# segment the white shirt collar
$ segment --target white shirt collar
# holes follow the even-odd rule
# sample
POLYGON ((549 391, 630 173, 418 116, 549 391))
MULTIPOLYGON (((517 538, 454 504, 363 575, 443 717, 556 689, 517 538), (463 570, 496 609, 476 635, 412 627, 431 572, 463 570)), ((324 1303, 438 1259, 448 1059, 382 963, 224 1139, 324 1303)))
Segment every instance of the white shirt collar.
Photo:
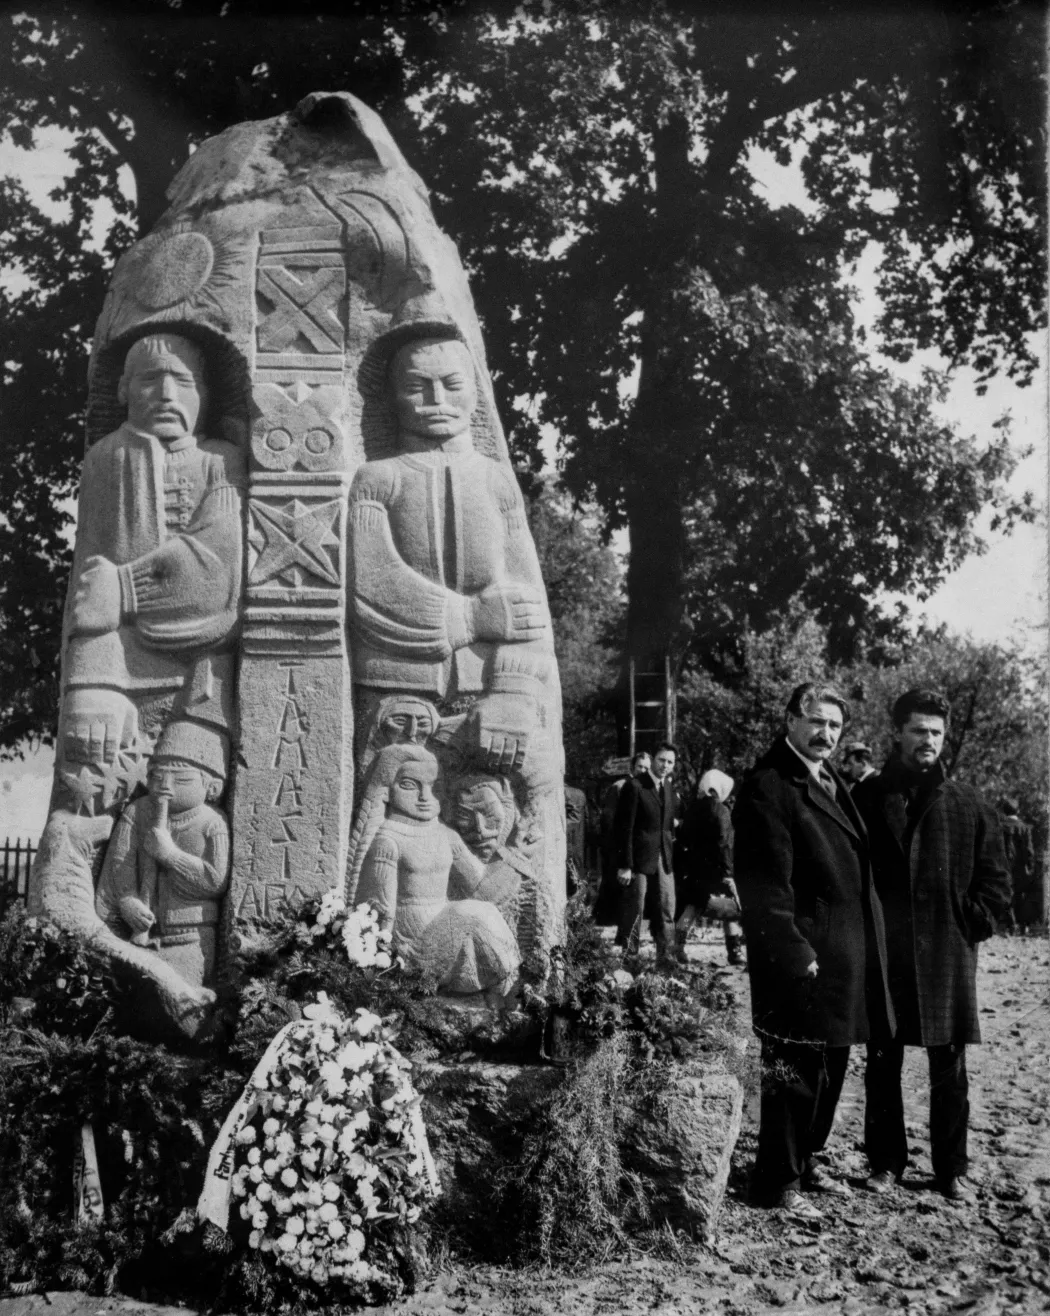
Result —
POLYGON ((807 768, 815 780, 819 782, 820 778, 821 767, 823 766, 822 761, 815 761, 810 759, 798 751, 788 738, 785 736, 785 742, 791 750, 807 768))

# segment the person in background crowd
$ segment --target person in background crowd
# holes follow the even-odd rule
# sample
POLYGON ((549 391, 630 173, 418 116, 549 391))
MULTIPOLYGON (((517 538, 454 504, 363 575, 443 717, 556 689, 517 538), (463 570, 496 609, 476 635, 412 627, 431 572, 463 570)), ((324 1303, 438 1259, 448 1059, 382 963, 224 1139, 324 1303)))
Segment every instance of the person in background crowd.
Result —
POLYGON ((871 747, 865 743, 857 741, 845 745, 840 774, 846 782, 848 790, 852 791, 857 784, 876 773, 873 763, 873 753, 871 747))
POLYGON ((674 923, 675 896, 673 866, 674 831, 678 809, 677 795, 670 779, 676 759, 675 746, 664 742, 655 752, 650 769, 626 782, 620 793, 614 823, 617 863, 617 880, 622 889, 616 944, 632 955, 638 950, 642 918, 648 917, 659 963, 673 959, 676 946, 674 923))
POLYGON ((947 779, 941 760, 949 714, 948 701, 932 690, 911 689, 894 704, 895 749, 881 773, 858 786, 854 798, 870 837, 875 884, 885 912, 891 993, 897 1019, 896 1035, 874 1034, 867 1050, 865 1140, 870 1169, 868 1186, 878 1194, 890 1191, 909 1161, 901 1087, 904 1046, 925 1046, 929 1064, 931 1159, 937 1186, 950 1201, 969 1202, 976 1196, 967 1179, 968 1084, 965 1059, 966 1044, 980 1042, 976 993, 977 943, 991 936, 1010 910, 1010 887, 998 817, 973 788, 947 779))
POLYGON ((702 775, 698 785, 698 796, 686 814, 678 837, 679 869, 683 879, 680 903, 684 906, 675 926, 681 947, 697 917, 715 917, 723 920, 727 958, 730 965, 743 963, 743 934, 739 919, 739 901, 733 877, 733 833, 731 817, 727 802, 734 788, 733 778, 713 768, 702 775))
POLYGON ((587 802, 585 793, 582 789, 566 784, 564 788, 567 851, 566 858, 566 885, 567 895, 571 897, 578 891, 582 882, 585 869, 585 837, 587 802))
POLYGON ((1034 887, 1035 861, 1031 830, 1020 818, 1018 802, 1010 798, 1003 798, 999 805, 1000 818, 1007 869, 1012 877, 1013 899, 1008 924, 1013 930, 1023 929, 1042 920, 1043 912, 1034 887))
MULTIPOLYGON (((594 914, 595 921, 598 926, 618 926, 622 888, 616 879, 617 861, 614 822, 620 793, 628 777, 620 777, 613 781, 602 798, 599 824, 601 867, 601 879, 594 914)), ((639 751, 631 758, 629 766, 631 776, 636 777, 648 772, 651 766, 651 755, 645 751, 639 751)))
POLYGON ((893 1016, 886 983, 886 958, 881 906, 873 889, 866 833, 843 780, 827 765, 849 716, 846 700, 831 687, 807 682, 796 687, 787 703, 785 731, 742 784, 734 813, 735 875, 741 899, 752 1000, 753 1025, 762 1045, 761 1105, 758 1150, 752 1178, 753 1198, 803 1220, 820 1220, 823 1212, 804 1193, 850 1194, 849 1188, 817 1160, 830 1134, 852 1044, 867 1042, 872 1031, 892 1032, 893 1016))

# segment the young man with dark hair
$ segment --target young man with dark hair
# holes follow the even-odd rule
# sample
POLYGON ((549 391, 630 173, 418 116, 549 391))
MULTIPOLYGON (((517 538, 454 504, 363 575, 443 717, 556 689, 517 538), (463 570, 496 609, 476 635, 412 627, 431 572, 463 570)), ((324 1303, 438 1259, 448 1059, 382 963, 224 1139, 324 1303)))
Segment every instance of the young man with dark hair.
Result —
POLYGON ((648 917, 659 961, 672 960, 676 946, 674 922, 675 896, 673 865, 674 831, 679 801, 670 779, 678 752, 672 744, 665 741, 654 752, 651 768, 626 782, 621 791, 614 821, 614 835, 617 858, 617 881, 622 888, 617 941, 630 954, 638 950, 642 918, 648 917))
POLYGON ((976 993, 977 943, 991 936, 1010 909, 1010 885, 997 815, 972 787, 948 780, 941 762, 949 716, 948 700, 931 689, 911 689, 893 705, 896 748, 880 774, 858 785, 852 796, 868 830, 875 882, 885 913, 891 994, 897 1019, 897 1035, 872 1037, 867 1056, 865 1141, 870 1167, 869 1187, 880 1194, 891 1190, 909 1162, 901 1089, 904 1046, 925 1046, 929 1062, 931 1158, 937 1186, 950 1201, 971 1202, 975 1195, 967 1180, 968 1087, 965 1060, 965 1044, 980 1042, 976 993))
POLYGON ((827 764, 850 714, 845 699, 830 686, 807 682, 795 688, 787 704, 785 731, 744 782, 734 814, 734 863, 747 943, 754 1029, 762 1042, 762 1082, 759 1145, 751 1184, 754 1197, 804 1220, 821 1219, 821 1211, 803 1192, 849 1194, 849 1188, 816 1160, 830 1133, 852 1045, 867 1041, 873 1029, 892 1031, 892 1014, 885 981, 885 950, 881 911, 872 886, 866 834, 844 782, 827 764))

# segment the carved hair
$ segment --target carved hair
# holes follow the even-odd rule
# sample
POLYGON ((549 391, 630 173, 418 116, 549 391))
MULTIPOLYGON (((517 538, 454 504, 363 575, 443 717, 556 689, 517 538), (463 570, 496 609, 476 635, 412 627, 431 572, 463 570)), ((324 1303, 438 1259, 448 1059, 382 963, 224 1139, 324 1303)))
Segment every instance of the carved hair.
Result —
POLYGON ((422 746, 408 743, 400 743, 384 747, 375 758, 368 775, 349 842, 345 898, 348 906, 352 905, 367 853, 386 816, 386 810, 391 788, 403 766, 409 762, 437 763, 436 755, 422 746))

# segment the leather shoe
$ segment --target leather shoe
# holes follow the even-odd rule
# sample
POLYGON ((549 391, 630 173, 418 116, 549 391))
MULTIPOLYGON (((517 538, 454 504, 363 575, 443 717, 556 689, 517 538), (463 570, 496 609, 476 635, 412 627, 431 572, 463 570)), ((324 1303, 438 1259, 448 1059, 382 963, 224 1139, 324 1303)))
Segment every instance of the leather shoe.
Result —
POLYGON ((879 1195, 883 1195, 891 1191, 897 1183, 897 1177, 892 1170, 883 1170, 869 1175, 865 1182, 867 1190, 879 1195))
POLYGON ((824 1217, 819 1208, 809 1201, 798 1191, 794 1189, 786 1189, 779 1194, 772 1204, 774 1209, 782 1210, 788 1217, 802 1221, 821 1221, 824 1217))
POLYGON ((810 1167, 802 1176, 802 1187, 804 1191, 821 1193, 841 1197, 847 1197, 852 1195, 849 1186, 832 1177, 824 1167, 818 1164, 810 1167))
POLYGON ((945 1198, 952 1202, 969 1205, 976 1202, 977 1194, 970 1182, 963 1176, 957 1176, 940 1183, 940 1190, 945 1198))

